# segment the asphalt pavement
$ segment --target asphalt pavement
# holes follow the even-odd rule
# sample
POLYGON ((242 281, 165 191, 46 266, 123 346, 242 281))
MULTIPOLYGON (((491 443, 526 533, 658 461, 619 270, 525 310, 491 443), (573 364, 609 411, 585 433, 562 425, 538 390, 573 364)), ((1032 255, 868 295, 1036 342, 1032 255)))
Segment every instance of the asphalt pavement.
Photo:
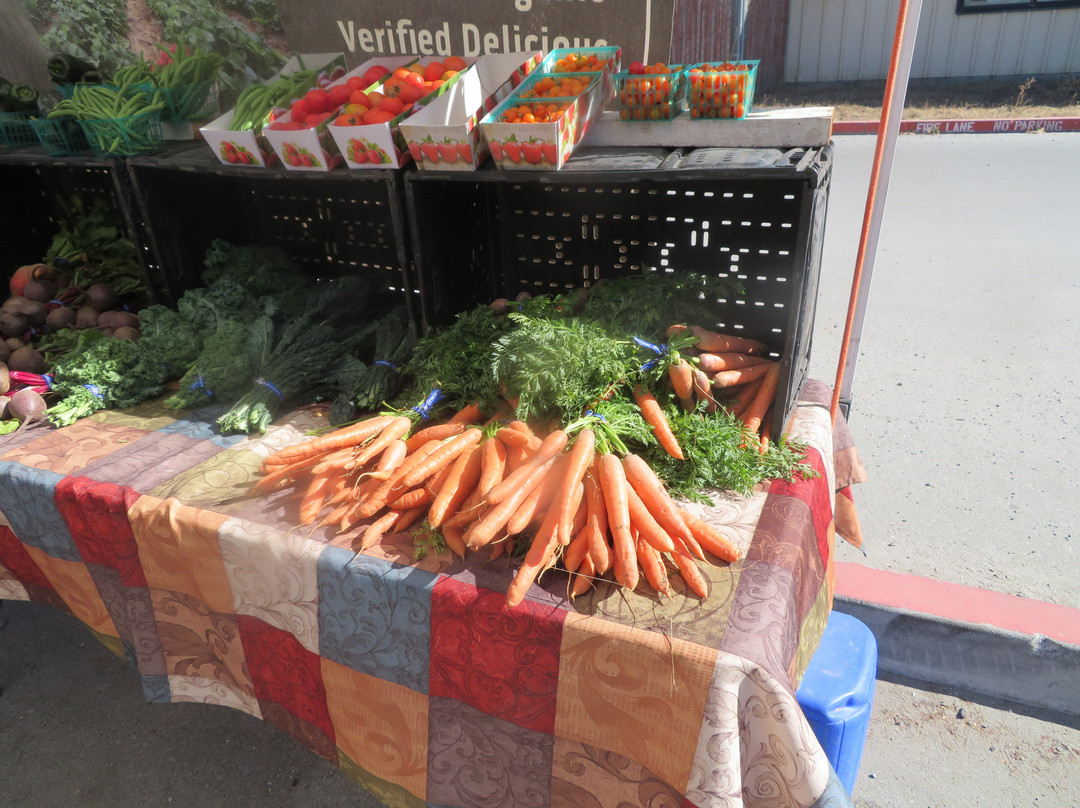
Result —
MULTIPOLYGON (((850 424, 870 479, 855 490, 865 538, 864 553, 840 542, 838 587, 843 590, 845 569, 897 575, 899 581, 925 579, 1062 609, 1067 617, 1080 605, 1080 589, 1074 583, 1080 484, 1071 450, 1078 436, 1077 373, 1080 231, 1074 222, 1080 195, 1080 134, 1012 133, 1004 135, 904 135, 898 143, 854 380, 850 424)), ((147 704, 131 667, 101 646, 72 618, 40 604, 7 603, 0 612, 0 723, 0 808, 125 808, 172 805, 209 808, 358 806, 379 806, 335 768, 271 726, 237 711, 190 704, 147 704)), ((867 747, 853 797, 858 808, 989 806, 1075 806, 1080 789, 1080 729, 1071 717, 970 693, 950 682, 914 681, 886 670, 879 679, 867 747)), ((834 378, 875 137, 837 136, 811 374, 831 383, 834 378)), ((985 649, 1014 638, 983 631, 985 649)), ((948 631, 934 633, 941 654, 949 655, 948 631)), ((929 622, 915 622, 914 638, 931 635, 929 622)), ((836 608, 859 607, 840 597, 836 608)))

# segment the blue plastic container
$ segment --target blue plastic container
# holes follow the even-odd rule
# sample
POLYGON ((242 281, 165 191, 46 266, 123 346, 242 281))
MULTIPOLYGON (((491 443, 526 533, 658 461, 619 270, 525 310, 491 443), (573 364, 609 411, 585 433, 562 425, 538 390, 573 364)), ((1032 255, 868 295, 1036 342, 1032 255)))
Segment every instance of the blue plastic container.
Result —
POLYGON ((796 692, 796 698, 846 791, 851 794, 861 761, 868 730, 876 680, 878 652, 876 638, 866 625, 850 615, 833 611, 830 616, 821 641, 796 692))

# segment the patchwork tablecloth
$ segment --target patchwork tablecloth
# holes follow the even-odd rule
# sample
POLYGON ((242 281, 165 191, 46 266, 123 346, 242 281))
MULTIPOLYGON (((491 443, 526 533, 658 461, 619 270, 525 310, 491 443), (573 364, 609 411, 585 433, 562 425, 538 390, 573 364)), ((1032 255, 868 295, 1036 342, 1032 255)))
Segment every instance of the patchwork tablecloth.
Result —
POLYGON ((284 493, 256 499, 247 494, 263 457, 325 422, 319 406, 291 413, 259 438, 223 437, 213 431, 214 410, 179 415, 154 402, 124 412, 102 412, 62 430, 29 429, 0 444, 0 598, 41 601, 71 613, 136 669, 150 702, 192 701, 233 707, 272 723, 346 772, 390 806, 455 808, 549 806, 584 808, 850 805, 793 696, 832 609, 832 554, 836 532, 858 542, 854 510, 836 510, 836 492, 859 480, 862 471, 844 427, 833 430, 825 385, 807 383, 791 431, 807 443, 817 479, 770 483, 748 497, 722 497, 703 513, 746 550, 744 561, 703 567, 712 592, 704 603, 679 588, 672 599, 606 585, 570 602, 565 573, 549 572, 518 609, 504 610, 504 594, 517 562, 475 554, 463 562, 401 533, 360 555, 351 548, 359 530, 340 536, 296 526, 292 502, 284 493))

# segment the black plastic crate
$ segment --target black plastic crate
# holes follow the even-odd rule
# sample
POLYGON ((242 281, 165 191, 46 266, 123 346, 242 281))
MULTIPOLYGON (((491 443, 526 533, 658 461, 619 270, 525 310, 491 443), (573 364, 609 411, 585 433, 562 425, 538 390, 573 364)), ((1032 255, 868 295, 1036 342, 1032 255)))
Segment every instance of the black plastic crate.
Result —
POLYGON ((152 285, 148 272, 152 261, 136 237, 141 225, 131 199, 131 187, 123 160, 98 158, 89 154, 59 157, 49 155, 39 146, 0 151, 0 242, 3 246, 5 263, 17 265, 42 261, 58 228, 57 219, 65 203, 78 196, 87 204, 96 198, 103 199, 121 218, 128 235, 135 244, 144 282, 151 289, 152 285))
POLYGON ((620 161, 646 167, 603 171, 599 166, 610 164, 613 152, 577 157, 560 172, 508 172, 489 168, 474 172, 412 172, 406 176, 406 194, 425 326, 447 325, 458 312, 500 297, 514 298, 518 293, 557 293, 610 278, 647 271, 696 271, 741 282, 746 294, 712 302, 716 322, 701 325, 766 342, 770 355, 784 363, 775 409, 774 435, 784 431, 809 362, 831 168, 832 146, 819 150, 649 150, 619 154, 620 161))
POLYGON ((173 302, 187 289, 200 285, 204 257, 212 241, 219 238, 238 244, 277 246, 316 277, 332 277, 347 274, 365 274, 392 302, 405 302, 416 322, 419 308, 419 293, 411 279, 401 177, 398 171, 381 171, 313 173, 286 171, 282 168, 225 166, 201 142, 164 154, 130 158, 127 163, 144 226, 143 237, 155 257, 160 299, 173 302))

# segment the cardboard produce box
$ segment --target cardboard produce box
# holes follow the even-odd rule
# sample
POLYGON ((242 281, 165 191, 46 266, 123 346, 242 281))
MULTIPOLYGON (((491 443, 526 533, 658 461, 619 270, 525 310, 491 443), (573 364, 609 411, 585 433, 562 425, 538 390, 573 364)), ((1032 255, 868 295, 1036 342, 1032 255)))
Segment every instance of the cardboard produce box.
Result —
POLYGON ((480 119, 494 109, 518 87, 539 63, 542 55, 540 51, 505 54, 494 54, 480 57, 449 91, 402 122, 400 128, 409 150, 418 167, 422 169, 457 170, 476 170, 490 153, 479 126, 480 119))
MULTIPOLYGON (((223 165, 249 165, 265 167, 276 163, 279 159, 272 146, 263 133, 261 125, 252 130, 233 131, 229 128, 235 113, 235 107, 200 128, 204 140, 223 165)), ((318 75, 312 78, 309 89, 317 85, 320 75, 325 77, 328 84, 335 72, 344 73, 346 66, 344 53, 315 53, 295 55, 291 57, 281 70, 261 84, 270 85, 279 78, 290 75, 301 69, 315 69, 318 75)), ((269 115, 264 125, 271 120, 269 115)))

